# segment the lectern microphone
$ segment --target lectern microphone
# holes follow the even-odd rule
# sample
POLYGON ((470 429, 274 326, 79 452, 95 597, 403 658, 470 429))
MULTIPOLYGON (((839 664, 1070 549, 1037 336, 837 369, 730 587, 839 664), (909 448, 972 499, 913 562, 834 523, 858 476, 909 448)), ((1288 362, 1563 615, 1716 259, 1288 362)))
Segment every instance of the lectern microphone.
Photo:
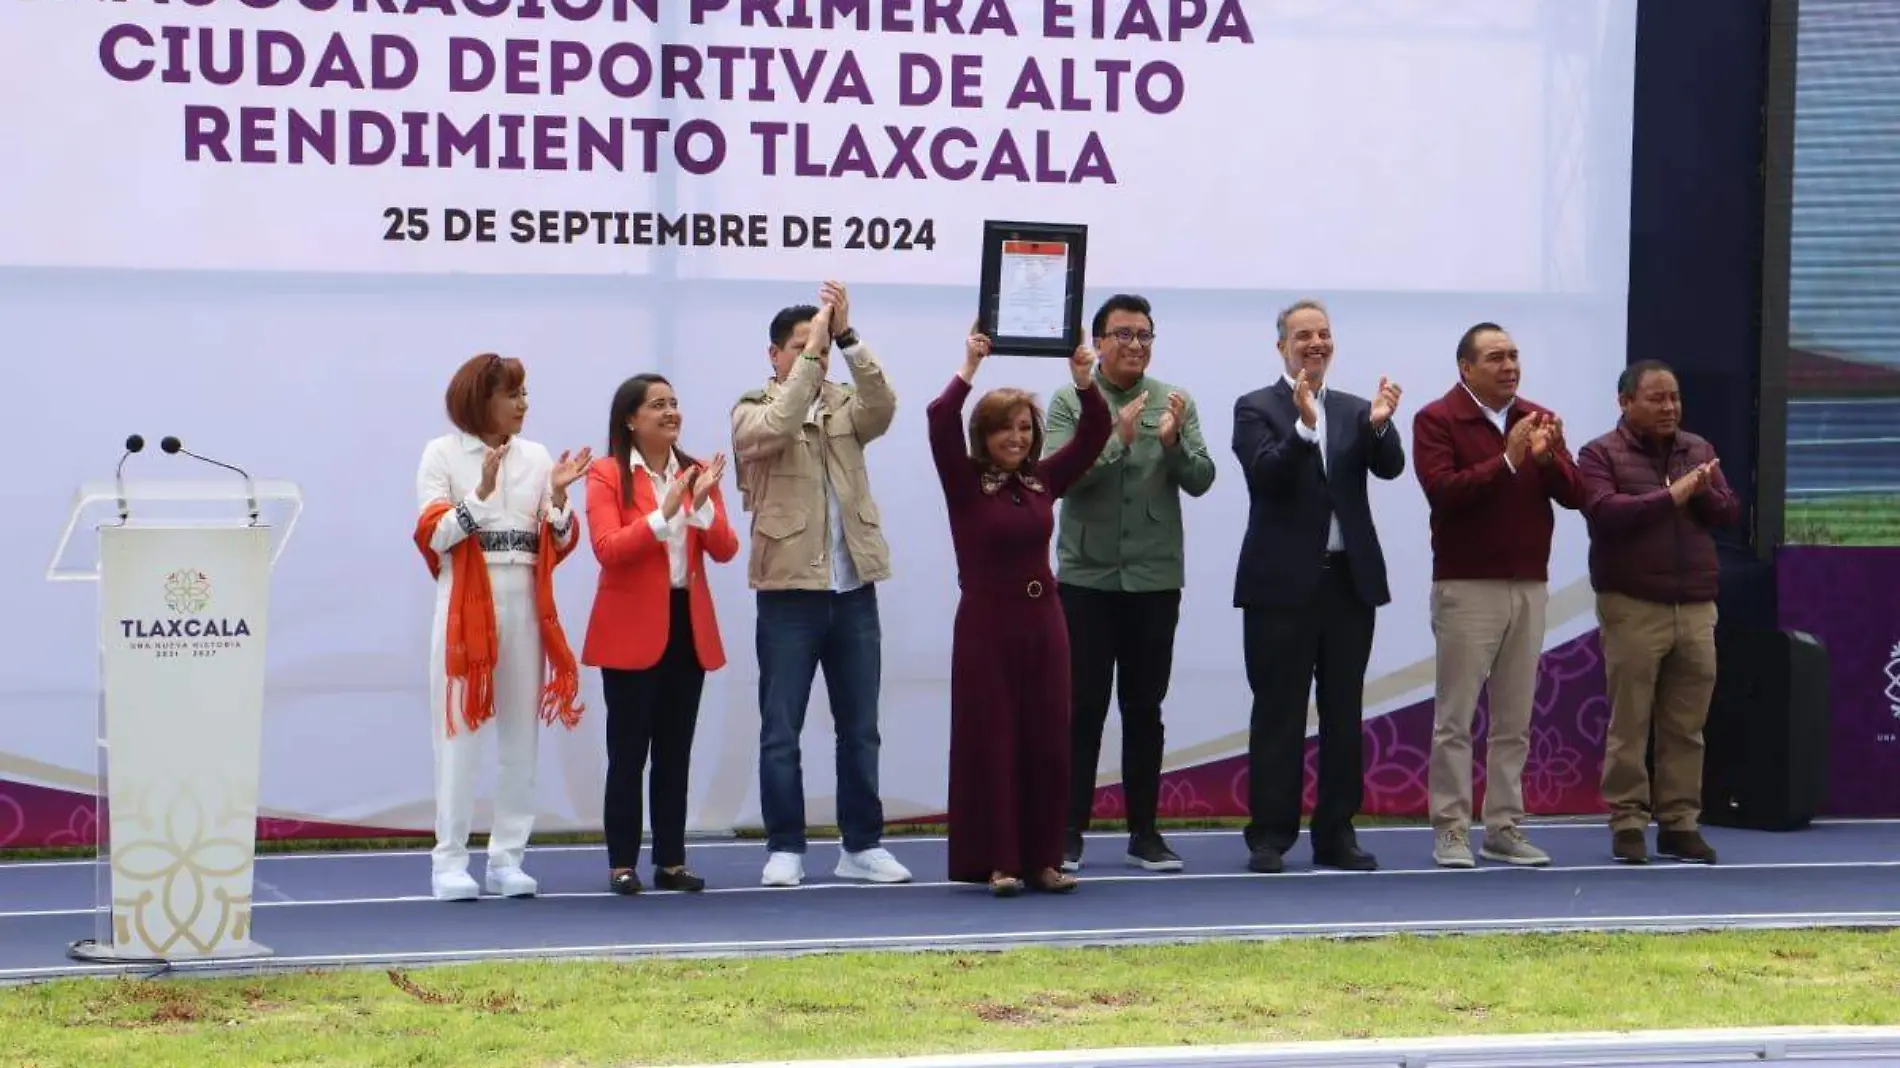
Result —
POLYGON ((254 480, 247 471, 234 465, 200 455, 183 448, 179 438, 172 436, 166 436, 161 440, 160 447, 167 454, 183 454, 203 462, 237 473, 246 480, 248 494, 249 516, 252 522, 256 523, 259 517, 259 511, 254 480))
POLYGON ((128 436, 125 442, 125 449, 115 471, 115 482, 117 490, 117 503, 120 522, 125 523, 130 515, 124 487, 123 468, 126 461, 132 454, 142 451, 145 444, 143 437, 136 433, 128 436))

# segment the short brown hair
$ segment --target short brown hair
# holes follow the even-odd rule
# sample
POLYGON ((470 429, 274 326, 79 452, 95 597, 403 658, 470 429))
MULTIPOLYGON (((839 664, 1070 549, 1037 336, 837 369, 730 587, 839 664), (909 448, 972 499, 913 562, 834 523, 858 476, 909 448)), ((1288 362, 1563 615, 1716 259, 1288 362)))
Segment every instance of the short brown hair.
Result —
POLYGON ((1044 441, 1043 415, 1033 394, 1017 388, 999 388, 986 393, 978 402, 971 416, 969 432, 971 457, 984 467, 995 466, 987 445, 987 436, 1004 426, 1018 409, 1026 407, 1029 411, 1032 423, 1032 442, 1024 467, 1030 467, 1041 454, 1044 441))
POLYGON ((489 402, 496 393, 518 389, 525 381, 525 368, 519 359, 486 353, 471 358, 458 369, 446 390, 445 401, 448 417, 457 428, 473 437, 489 432, 489 402))

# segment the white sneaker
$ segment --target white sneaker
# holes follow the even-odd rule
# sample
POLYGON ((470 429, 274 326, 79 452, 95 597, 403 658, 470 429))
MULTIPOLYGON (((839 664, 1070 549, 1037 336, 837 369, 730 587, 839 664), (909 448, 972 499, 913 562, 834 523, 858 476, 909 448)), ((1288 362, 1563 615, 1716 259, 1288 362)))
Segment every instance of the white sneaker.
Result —
POLYGON ((432 879, 432 892, 435 899, 441 901, 455 901, 476 900, 480 895, 480 889, 475 880, 464 871, 435 873, 432 879))
POLYGON ((775 852, 770 854, 763 871, 761 882, 763 886, 780 887, 796 887, 803 881, 805 875, 802 854, 787 852, 775 852))
POLYGON ((881 883, 903 883, 911 881, 912 873, 884 848, 876 847, 855 853, 841 850, 840 857, 834 873, 837 877, 881 883))
POLYGON ((486 887, 489 893, 508 898, 536 896, 538 890, 538 883, 519 868, 488 868, 485 877, 486 887))

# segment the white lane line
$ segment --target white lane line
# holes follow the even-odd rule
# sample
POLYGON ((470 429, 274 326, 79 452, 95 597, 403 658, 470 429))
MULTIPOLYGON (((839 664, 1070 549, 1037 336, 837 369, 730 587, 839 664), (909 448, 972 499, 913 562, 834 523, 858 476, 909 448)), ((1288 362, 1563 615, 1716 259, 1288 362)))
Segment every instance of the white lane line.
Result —
MULTIPOLYGON (((1642 865, 1604 864, 1530 868, 1502 865, 1486 865, 1471 869, 1424 868, 1383 870, 1366 873, 1324 869, 1293 871, 1270 875, 1250 872, 1165 873, 1077 876, 1085 884, 1209 882, 1223 880, 1284 880, 1302 878, 1367 878, 1417 876, 1453 877, 1520 872, 1545 877, 1570 873, 1627 872, 1637 876, 1645 872, 1700 871, 1705 873, 1900 868, 1900 861, 1842 861, 1743 863, 1711 866, 1671 862, 1642 865)), ((886 891, 967 887, 978 889, 977 885, 947 881, 915 881, 903 884, 811 883, 793 887, 742 886, 709 888, 694 894, 647 889, 639 897, 697 897, 738 894, 781 894, 793 892, 886 891)), ((470 902, 437 902, 429 894, 300 900, 256 901, 253 908, 325 908, 380 905, 427 904, 449 908, 470 902)), ((0 911, 0 920, 96 915, 96 908, 0 911)), ((539 893, 538 900, 603 899, 620 896, 607 890, 539 893)), ((483 900, 499 900, 487 895, 483 900)))
MULTIPOLYGON (((256 857, 257 865, 322 860, 374 860, 427 857, 429 849, 388 850, 366 849, 360 850, 296 852, 259 852, 256 857)), ((1607 827, 1602 818, 1558 817, 1549 822, 1527 821, 1525 828, 1535 832, 1592 830, 1607 835, 1607 827)), ((717 849, 749 849, 765 853, 764 839, 715 839, 701 841, 687 838, 688 850, 717 849)), ((95 859, 26 860, 0 861, 0 870, 92 866, 98 863, 95 859)), ((1239 828, 1165 831, 1166 839, 1238 838, 1243 834, 1239 828)), ((1859 819, 1822 819, 1813 821, 1813 826, 1869 827, 1900 825, 1900 817, 1859 819)), ((942 844, 948 841, 945 836, 887 835, 882 844, 897 852, 907 845, 942 844)), ((1429 836, 1430 828, 1423 825, 1382 825, 1356 828, 1356 834, 1405 834, 1429 836)), ((605 851, 605 844, 532 846, 529 854, 595 853, 605 851)), ((1092 832, 1084 837, 1090 841, 1126 840, 1126 832, 1092 832)), ((1781 833, 1721 828, 1704 828, 1717 835, 1781 833)), ((809 846, 829 848, 840 844, 837 838, 811 839, 809 846)))
MULTIPOLYGON (((1062 929, 769 940, 709 942, 636 943, 266 957, 176 962, 164 969, 172 972, 232 969, 278 969, 322 966, 570 957, 607 957, 633 955, 718 955, 907 948, 943 949, 1100 941, 1229 939, 1309 935, 1368 935, 1414 931, 1593 931, 1635 928, 1677 930, 1751 927, 1900 926, 1900 911, 1846 912, 1727 913, 1601 916, 1535 916, 1476 919, 1366 921, 1300 924, 1266 924, 1062 929)), ((154 971, 153 965, 89 965, 0 970, 0 980, 154 971)))

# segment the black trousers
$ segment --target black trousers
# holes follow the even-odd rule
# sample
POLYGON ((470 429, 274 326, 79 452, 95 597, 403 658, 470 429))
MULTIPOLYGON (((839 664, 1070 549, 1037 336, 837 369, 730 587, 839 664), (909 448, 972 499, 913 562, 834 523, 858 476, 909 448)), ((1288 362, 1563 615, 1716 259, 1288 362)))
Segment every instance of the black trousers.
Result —
POLYGON ((1311 841, 1317 851, 1355 844, 1352 823, 1363 801, 1362 719, 1364 680, 1374 635, 1375 609, 1359 598, 1343 556, 1331 556, 1311 602, 1298 606, 1248 607, 1244 612, 1244 657, 1253 698, 1249 740, 1249 799, 1251 820, 1244 833, 1249 851, 1269 846, 1283 853, 1298 839, 1303 796, 1305 731, 1309 695, 1316 685, 1319 734, 1317 797, 1311 823, 1311 841))
POLYGON ((705 674, 695 653, 687 590, 673 590, 669 641, 658 664, 640 671, 601 669, 607 714, 606 737, 608 760, 604 804, 604 827, 611 869, 637 868, 643 833, 642 788, 649 757, 653 768, 649 788, 653 833, 652 861, 655 869, 685 864, 684 836, 691 751, 705 674))
POLYGON ((1132 834, 1152 832, 1156 825, 1159 781, 1164 751, 1163 705, 1171 680, 1174 641, 1179 619, 1181 591, 1129 592, 1103 591, 1063 584, 1058 587, 1069 632, 1072 688, 1069 828, 1077 833, 1089 829, 1098 760, 1112 692, 1117 696, 1123 731, 1121 768, 1127 820, 1132 834))

